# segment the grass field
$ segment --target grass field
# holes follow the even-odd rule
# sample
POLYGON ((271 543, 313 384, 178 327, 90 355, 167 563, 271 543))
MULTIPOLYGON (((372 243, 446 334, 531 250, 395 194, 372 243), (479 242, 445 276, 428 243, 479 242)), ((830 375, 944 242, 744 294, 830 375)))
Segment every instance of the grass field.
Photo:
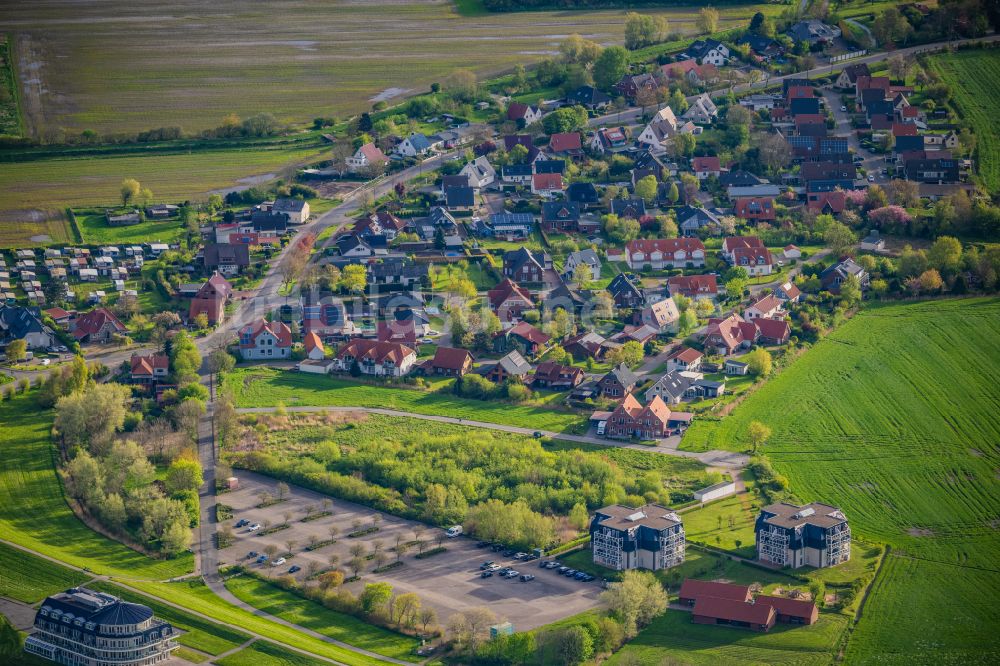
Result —
POLYGON ((993 193, 1000 192, 1000 133, 995 122, 1000 112, 1000 51, 985 49, 980 50, 966 50, 930 56, 928 60, 930 66, 951 88, 953 105, 963 119, 969 123, 977 141, 975 158, 981 179, 986 188, 993 193))
POLYGON ((133 226, 115 227, 108 226, 104 211, 88 209, 74 212, 82 233, 84 242, 88 244, 126 244, 155 242, 170 243, 178 242, 184 235, 183 225, 178 219, 158 220, 150 220, 133 226))
MULTIPOLYGON (((871 541, 889 543, 897 553, 920 558, 910 567, 952 572, 938 579, 944 590, 918 576, 896 576, 890 584, 879 578, 871 601, 873 608, 897 609, 910 620, 890 625, 902 635, 918 635, 942 654, 964 655, 963 630, 939 619, 964 615, 965 599, 973 597, 995 603, 1000 600, 995 553, 1000 544, 997 527, 1000 486, 995 472, 1000 465, 1000 385, 996 380, 999 364, 997 341, 1000 336, 1000 299, 981 298, 869 307, 755 393, 723 421, 697 421, 685 437, 684 446, 697 449, 719 447, 744 448, 746 423, 757 418, 771 426, 774 432, 764 451, 801 499, 829 502, 844 509, 855 534, 871 541)), ((879 645, 870 634, 881 621, 874 611, 851 637, 861 645, 879 645)), ((916 646, 900 638, 891 657, 900 662, 920 656, 916 646)), ((993 627, 981 639, 996 651, 998 622, 980 617, 993 627)), ((900 566, 893 555, 885 576, 900 566)))
POLYGON ((4 544, 0 542, 0 596, 6 597, 27 603, 34 603, 43 599, 47 596, 85 582, 91 578, 87 575, 61 566, 4 544))
POLYGON ((3 453, 3 463, 0 467, 0 534, 7 540, 76 566, 89 569, 98 574, 108 573, 133 578, 165 579, 192 571, 193 558, 189 555, 172 560, 154 560, 94 532, 78 520, 66 503, 54 466, 54 447, 50 440, 52 420, 51 413, 37 409, 32 393, 0 404, 0 449, 3 453))
POLYGON ((18 103, 16 79, 10 51, 10 41, 7 35, 0 34, 0 135, 20 135, 23 131, 18 103))
POLYGON ((693 624, 689 612, 669 609, 664 615, 656 619, 622 650, 606 663, 610 665, 621 664, 658 666, 662 664, 682 664, 696 666, 722 664, 765 665, 779 664, 800 666, 825 665, 832 663, 837 644, 849 621, 844 615, 823 613, 815 625, 804 627, 777 625, 768 633, 760 634, 733 628, 693 624))
POLYGON ((303 655, 266 641, 258 641, 240 651, 213 662, 219 666, 327 666, 328 662, 303 655))
POLYGON ((94 589, 112 594, 130 602, 143 604, 152 608, 156 616, 185 631, 177 639, 180 644, 211 655, 217 655, 236 648, 251 638, 248 634, 243 633, 179 610, 145 595, 139 594, 110 583, 98 582, 89 586, 94 589))
POLYGON ((347 406, 387 408, 423 414, 438 415, 561 432, 576 432, 586 426, 585 419, 579 415, 540 408, 458 398, 448 393, 436 393, 427 391, 367 385, 322 376, 259 367, 236 370, 225 377, 226 386, 233 390, 239 407, 272 407, 282 404, 286 406, 347 406))
MULTIPOLYGON (((558 51, 559 42, 574 31, 603 44, 622 43, 624 9, 605 11, 552 11, 481 15, 464 4, 460 14, 451 0, 407 0, 337 3, 307 0, 285 3, 280 11, 254 3, 226 0, 207 4, 193 0, 152 0, 139 6, 117 0, 97 4, 55 0, 40 6, 27 2, 6 7, 0 22, 0 32, 11 32, 22 81, 25 112, 29 131, 57 127, 114 132, 180 125, 187 132, 217 126, 228 112, 246 117, 266 110, 282 120, 304 122, 318 115, 342 116, 368 108, 375 96, 425 89, 457 68, 471 68, 482 76, 529 64, 558 51)), ((692 32, 698 6, 643 10, 669 18, 671 31, 692 32)), ((722 29, 746 23, 758 7, 750 4, 720 8, 722 29)), ((781 7, 763 5, 764 11, 775 14, 781 7)))
MULTIPOLYGON (((0 210, 0 249, 14 247, 18 248, 45 245, 52 243, 71 243, 75 241, 70 225, 63 210, 48 207, 41 203, 41 207, 26 209, 13 208, 0 210)), ((9 204, 16 207, 16 202, 9 204)))
POLYGON ((93 206, 113 205, 119 200, 121 180, 133 177, 152 190, 157 201, 181 201, 198 198, 211 191, 246 184, 258 182, 255 177, 265 180, 288 175, 299 163, 319 158, 321 148, 293 148, 257 149, 226 151, 209 151, 151 156, 130 156, 48 159, 26 162, 4 163, 0 171, 0 211, 7 211, 5 217, 30 219, 31 211, 93 206))
POLYGON ((229 604, 218 597, 199 580, 170 583, 157 583, 141 581, 129 582, 130 585, 148 594, 170 600, 187 608, 226 623, 243 628, 265 637, 336 661, 349 666, 363 666, 390 663, 364 656, 305 634, 294 629, 277 624, 229 604))
POLYGON ((352 616, 330 610, 313 601, 304 599, 261 580, 248 576, 241 576, 227 580, 226 587, 240 599, 263 611, 330 637, 373 652, 400 659, 407 659, 420 644, 417 640, 367 623, 352 616))

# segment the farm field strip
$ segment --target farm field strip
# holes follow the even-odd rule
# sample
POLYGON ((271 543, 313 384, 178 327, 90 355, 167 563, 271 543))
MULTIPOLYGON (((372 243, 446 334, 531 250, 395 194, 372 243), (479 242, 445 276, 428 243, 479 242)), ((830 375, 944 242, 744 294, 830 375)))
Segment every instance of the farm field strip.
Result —
POLYGON ((928 58, 931 67, 951 88, 953 105, 972 126, 977 143, 975 156, 979 173, 986 188, 993 193, 1000 191, 1000 132, 995 124, 1000 112, 1000 53, 990 49, 958 51, 954 53, 933 55, 928 58))
POLYGON ((63 567, 0 542, 0 596, 6 597, 27 603, 35 603, 49 595, 89 581, 91 577, 84 573, 63 567))

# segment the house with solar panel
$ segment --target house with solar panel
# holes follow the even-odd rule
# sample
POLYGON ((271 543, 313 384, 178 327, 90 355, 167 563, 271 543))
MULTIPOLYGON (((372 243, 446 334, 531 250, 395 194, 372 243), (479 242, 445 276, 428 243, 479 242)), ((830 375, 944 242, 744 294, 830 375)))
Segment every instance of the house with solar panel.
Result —
POLYGON ((632 508, 620 505, 613 505, 597 510, 590 526, 593 563, 615 570, 638 569, 659 570, 676 566, 684 562, 686 547, 685 533, 680 516, 671 509, 655 504, 648 504, 642 507, 632 508))
POLYGON ((755 523, 756 550, 760 561, 793 568, 808 566, 820 568, 838 565, 850 559, 851 533, 846 517, 839 508, 820 503, 813 503, 803 506, 786 503, 776 503, 763 508, 755 523))
POLYGON ((61 664, 96 666, 144 666, 167 661, 178 646, 172 625, 155 617, 150 607, 124 601, 112 595, 79 587, 45 598, 37 612, 34 623, 35 632, 26 639, 24 649, 31 654, 61 664))

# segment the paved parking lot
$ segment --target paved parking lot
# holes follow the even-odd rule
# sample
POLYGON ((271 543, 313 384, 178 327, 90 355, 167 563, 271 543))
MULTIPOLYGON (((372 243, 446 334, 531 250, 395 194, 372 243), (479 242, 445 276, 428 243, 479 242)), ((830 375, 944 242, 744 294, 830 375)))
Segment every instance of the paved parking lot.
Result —
MULTIPOLYGON (((512 622, 518 630, 530 629, 599 606, 600 580, 586 583, 563 577, 551 570, 541 569, 537 560, 525 563, 517 562, 486 549, 476 548, 476 540, 464 537, 443 541, 449 551, 423 560, 414 558, 415 549, 404 556, 405 565, 381 574, 362 573, 362 579, 346 586, 357 594, 366 582, 386 581, 398 592, 416 592, 425 604, 435 607, 442 625, 452 613, 471 607, 486 606, 499 616, 512 622), (526 584, 516 579, 480 578, 479 565, 487 559, 537 577, 526 584)), ((356 518, 370 525, 373 509, 331 498, 333 515, 304 523, 300 521, 307 506, 321 507, 324 495, 293 486, 287 500, 264 509, 256 509, 261 489, 276 495, 277 481, 239 470, 240 489, 219 496, 219 502, 234 507, 234 520, 225 522, 231 525, 242 518, 259 523, 269 520, 275 525, 282 523, 284 512, 292 512, 291 527, 267 536, 254 535, 243 528, 236 531, 236 544, 220 552, 220 563, 236 563, 250 551, 262 552, 267 543, 274 543, 283 554, 289 539, 296 539, 295 556, 277 571, 284 573, 293 563, 304 569, 296 576, 303 579, 311 559, 326 569, 331 554, 339 555, 342 570, 351 558, 350 547, 359 542, 369 550, 376 539, 382 540, 391 562, 396 558, 390 550, 401 532, 404 541, 414 540, 413 522, 382 513, 379 532, 357 538, 346 538, 356 518), (321 540, 329 539, 329 525, 335 525, 339 531, 338 542, 311 552, 302 551, 314 533, 321 540)), ((440 528, 427 526, 421 538, 433 549, 440 528)), ((368 570, 375 565, 369 560, 368 570)))

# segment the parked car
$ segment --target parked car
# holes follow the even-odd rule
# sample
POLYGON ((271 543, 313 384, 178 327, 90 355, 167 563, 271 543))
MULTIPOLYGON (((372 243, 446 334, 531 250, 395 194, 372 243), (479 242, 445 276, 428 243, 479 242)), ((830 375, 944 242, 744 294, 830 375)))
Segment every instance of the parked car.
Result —
POLYGON ((565 571, 561 572, 563 576, 571 577, 575 575, 577 573, 575 569, 568 569, 565 571))
POLYGON ((501 568, 499 564, 492 564, 485 570, 492 571, 497 571, 501 570, 501 568))
POLYGON ((256 561, 258 564, 262 564, 267 561, 268 557, 266 554, 263 554, 258 557, 256 561))
POLYGON ((535 576, 530 574, 525 574, 520 576, 520 580, 523 582, 530 582, 530 581, 535 579, 535 576))
POLYGON ((515 560, 523 560, 527 558, 528 554, 523 552, 519 552, 515 554, 514 553, 513 558, 515 560))
POLYGON ((491 550, 494 552, 498 552, 503 551, 505 547, 501 544, 497 543, 495 543, 491 546, 491 550))
POLYGON ((275 566, 279 566, 282 565, 286 562, 286 558, 282 557, 275 561, 275 566))
POLYGON ((505 557, 510 557, 512 556, 517 552, 513 549, 507 549, 502 552, 502 556, 505 557))
POLYGON ((254 532, 258 531, 261 527, 261 525, 257 523, 253 523, 255 524, 250 525, 248 529, 249 532, 254 532))
POLYGON ((557 573, 562 574, 563 574, 567 571, 570 571, 570 568, 566 566, 559 566, 557 569, 557 573))
POLYGON ((490 546, 490 542, 486 541, 478 541, 476 545, 477 548, 486 548, 490 546))
POLYGON ((518 577, 520 575, 518 571, 514 570, 508 570, 506 573, 502 574, 504 577, 509 579, 518 577))
POLYGON ((249 525, 249 521, 245 519, 240 519, 235 525, 236 528, 240 528, 249 525))
POLYGON ((293 566, 289 568, 288 573, 292 574, 296 573, 301 570, 301 567, 297 565, 293 565, 293 566))
POLYGON ((867 180, 872 183, 875 182, 875 175, 873 174, 868 174, 867 180))
POLYGON ((581 580, 585 582, 590 582, 594 580, 596 578, 592 575, 588 574, 586 574, 581 580))
POLYGON ((573 577, 578 580, 582 580, 588 576, 589 575, 582 571, 578 571, 573 577))
POLYGON ((251 551, 247 554, 246 559, 252 559, 258 557, 259 553, 255 551, 251 551))
POLYGON ((463 528, 459 524, 454 526, 450 527, 446 530, 446 534, 448 538, 454 538, 460 536, 463 532, 463 528))
POLYGON ((488 568, 494 564, 494 561, 490 560, 483 563, 480 567, 481 570, 484 570, 488 568))
POLYGON ((480 573, 481 578, 488 578, 493 576, 494 572, 491 570, 485 570, 480 573))

